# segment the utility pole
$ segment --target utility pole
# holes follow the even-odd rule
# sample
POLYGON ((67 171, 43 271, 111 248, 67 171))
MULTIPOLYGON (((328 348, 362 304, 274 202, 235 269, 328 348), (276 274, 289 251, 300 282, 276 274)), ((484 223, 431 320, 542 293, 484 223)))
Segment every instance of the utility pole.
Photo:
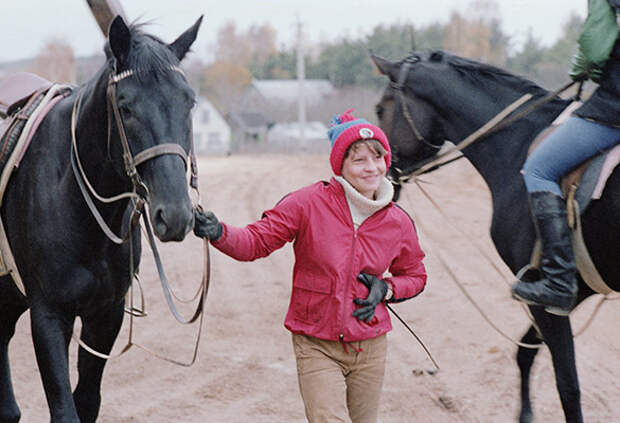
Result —
POLYGON ((300 137, 299 142, 302 147, 305 143, 306 110, 305 97, 305 89, 304 85, 305 77, 305 65, 303 43, 303 37, 302 24, 298 16, 297 27, 297 62, 298 96, 298 123, 300 130, 300 137))

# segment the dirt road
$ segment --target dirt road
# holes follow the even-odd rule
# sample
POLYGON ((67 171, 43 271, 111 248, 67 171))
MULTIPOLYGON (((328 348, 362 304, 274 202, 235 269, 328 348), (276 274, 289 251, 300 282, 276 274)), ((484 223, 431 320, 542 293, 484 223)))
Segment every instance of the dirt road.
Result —
MULTIPOLYGON (((432 376, 423 370, 433 368, 420 347, 395 318, 389 341, 388 365, 380 414, 381 423, 440 422, 510 422, 516 419, 519 395, 518 370, 513 358, 517 348, 492 329, 465 298, 438 259, 440 253, 497 326, 513 338, 519 338, 529 324, 526 316, 509 296, 510 277, 487 237, 491 203, 484 183, 464 160, 424 178, 433 184, 423 185, 442 206, 457 232, 413 186, 407 186, 400 204, 416 219, 423 248, 427 253, 428 286, 423 295, 394 307, 426 343, 442 368, 432 376), (499 267, 501 274, 476 250, 479 246, 499 267)), ((288 304, 293 251, 289 245, 268 258, 251 263, 238 263, 212 249, 212 279, 198 360, 193 367, 183 368, 161 361, 136 348, 109 363, 104 376, 100 423, 138 422, 304 423, 303 407, 298 391, 290 335, 282 324, 288 304)), ((199 168, 203 204, 231 224, 244 225, 254 220, 291 190, 331 176, 326 155, 260 155, 201 158, 199 168)), ((585 421, 606 423, 620 420, 620 337, 617 329, 620 318, 620 302, 610 302, 602 307, 592 327, 575 340, 585 421)), ((135 340, 174 358, 187 361, 191 355, 196 326, 180 327, 167 310, 150 255, 145 251, 141 272, 149 316, 136 322, 135 340)), ((10 348, 14 386, 23 416, 23 423, 50 421, 34 356, 27 315, 22 316, 10 348)), ((160 246, 168 276, 182 296, 190 298, 200 278, 202 254, 200 242, 192 236, 180 244, 160 246)), ((543 350, 537 358, 532 381, 536 417, 542 422, 563 422, 548 351, 543 350)), ((574 328, 580 328, 590 315, 596 301, 588 301, 572 318, 574 328)), ((127 319, 114 351, 126 344, 128 329, 127 319)), ((77 346, 71 343, 71 361, 75 364, 77 346)))

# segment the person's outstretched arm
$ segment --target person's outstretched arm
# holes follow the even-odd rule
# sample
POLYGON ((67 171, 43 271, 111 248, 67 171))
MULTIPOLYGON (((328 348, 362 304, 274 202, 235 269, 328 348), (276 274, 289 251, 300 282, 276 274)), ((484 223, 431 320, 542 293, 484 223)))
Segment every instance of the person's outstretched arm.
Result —
POLYGON ((233 226, 219 220, 212 211, 204 212, 196 211, 194 232, 197 236, 209 239, 214 247, 225 254, 239 261, 250 261, 267 256, 287 243, 293 241, 297 232, 303 208, 300 201, 296 201, 292 193, 270 210, 266 211, 261 219, 242 228, 233 226))

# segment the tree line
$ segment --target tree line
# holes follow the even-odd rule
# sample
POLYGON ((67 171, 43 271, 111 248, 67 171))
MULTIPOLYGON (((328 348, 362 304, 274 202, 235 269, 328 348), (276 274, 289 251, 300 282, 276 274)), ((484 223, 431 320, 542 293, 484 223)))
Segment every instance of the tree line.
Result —
MULTIPOLYGON (((392 60, 401 60, 414 50, 442 50, 503 68, 532 80, 547 89, 554 89, 567 82, 571 56, 576 50, 576 40, 584 19, 575 14, 564 22, 560 37, 547 47, 529 31, 523 43, 516 47, 514 37, 505 32, 496 12, 498 6, 494 0, 473 0, 472 7, 475 13, 462 14, 454 11, 445 23, 437 22, 422 26, 399 22, 378 25, 365 35, 347 36, 334 40, 317 43, 303 42, 305 55, 305 76, 309 79, 327 79, 338 89, 339 95, 330 100, 335 104, 324 105, 309 111, 310 119, 324 120, 347 104, 356 104, 362 115, 371 115, 377 91, 385 85, 385 78, 377 74, 370 59, 369 51, 392 60)), ((297 77, 297 52, 294 46, 278 46, 277 31, 267 23, 240 30, 232 21, 219 28, 215 44, 210 47, 211 62, 207 63, 195 59, 188 64, 187 72, 191 83, 201 94, 206 96, 224 113, 242 108, 244 94, 254 79, 293 79, 297 77)), ((80 82, 86 70, 74 70, 75 59, 69 44, 61 40, 52 40, 35 60, 34 71, 53 80, 80 82)), ((276 112, 273 120, 284 121, 294 119, 294 111, 287 109, 286 113, 276 112)))
MULTIPOLYGON (((388 59, 399 60, 407 56, 412 50, 439 49, 472 59, 498 66, 531 79, 548 89, 552 89, 566 81, 571 56, 576 50, 576 42, 583 19, 574 14, 564 24, 561 36, 551 46, 546 46, 529 31, 524 43, 517 49, 512 48, 515 40, 503 30, 500 19, 485 17, 466 17, 454 11, 446 24, 436 23, 418 27, 404 23, 383 24, 375 26, 368 35, 349 37, 306 47, 305 70, 306 79, 329 79, 337 89, 354 86, 377 87, 385 82, 376 73, 369 58, 369 50, 388 59)), ((216 91, 224 83, 227 87, 241 89, 251 81, 252 77, 259 79, 288 79, 297 77, 296 62, 296 51, 294 47, 276 47, 277 32, 270 24, 256 25, 244 31, 238 30, 232 21, 219 30, 214 52, 214 61, 201 70, 200 87, 208 92, 216 91)))

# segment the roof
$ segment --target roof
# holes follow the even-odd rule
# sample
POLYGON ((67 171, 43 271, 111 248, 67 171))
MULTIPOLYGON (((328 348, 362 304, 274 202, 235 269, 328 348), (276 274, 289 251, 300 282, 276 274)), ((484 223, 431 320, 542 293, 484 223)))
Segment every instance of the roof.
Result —
POLYGON ((232 112, 227 115, 231 123, 232 124, 238 127, 245 128, 259 128, 268 126, 269 123, 264 115, 260 113, 254 112, 232 112))
MULTIPOLYGON (((269 130, 270 137, 294 139, 301 138, 301 125, 297 122, 289 122, 285 123, 277 123, 269 130)), ((326 144, 329 143, 327 135, 328 129, 322 122, 313 121, 311 122, 307 122, 304 127, 304 137, 308 139, 325 140, 326 144)))
MULTIPOLYGON (((258 80, 254 79, 253 85, 260 94, 269 101, 289 103, 293 103, 297 101, 299 94, 299 81, 295 79, 285 80, 258 80)), ((307 79, 303 81, 304 95, 307 104, 316 104, 323 100, 323 98, 334 92, 334 88, 329 80, 315 79, 307 79)))

